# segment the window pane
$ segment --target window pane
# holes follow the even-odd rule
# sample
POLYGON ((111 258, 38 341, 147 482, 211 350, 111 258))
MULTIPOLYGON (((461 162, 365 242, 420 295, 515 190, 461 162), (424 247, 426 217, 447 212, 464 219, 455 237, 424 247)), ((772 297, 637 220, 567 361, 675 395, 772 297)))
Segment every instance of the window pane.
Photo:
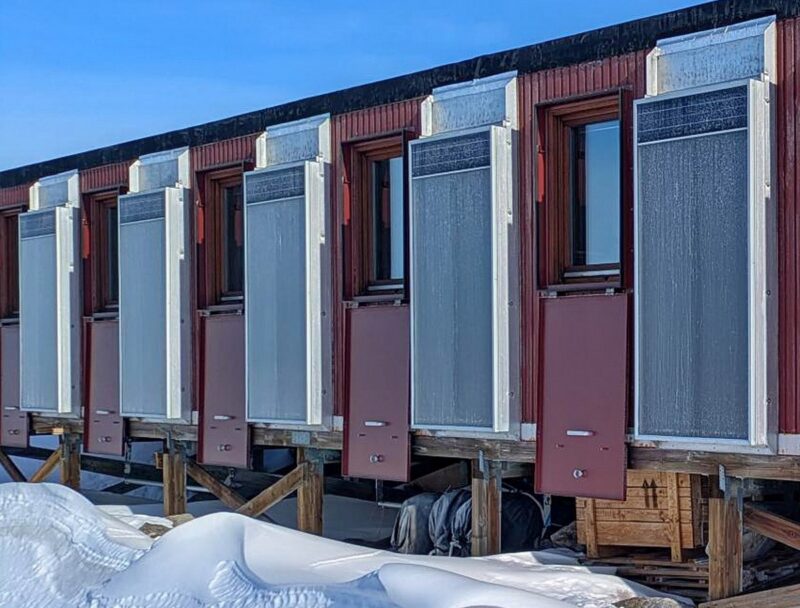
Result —
POLYGON ((223 294, 240 294, 243 290, 243 241, 242 218, 242 185, 237 185, 223 188, 223 207, 222 211, 223 223, 222 263, 223 279, 222 290, 223 294))
POLYGON ((614 120, 585 125, 573 129, 571 169, 572 201, 572 264, 577 266, 601 264, 618 264, 620 251, 620 177, 619 120, 614 120))
POLYGON ((117 220, 118 214, 117 206, 111 206, 106 208, 106 226, 107 242, 106 251, 107 275, 106 279, 107 299, 107 303, 116 303, 118 300, 118 224, 117 220))
POLYGON ((378 281, 398 281, 404 279, 404 249, 403 168, 403 157, 398 157, 372 163, 372 179, 371 212, 373 228, 373 278, 378 281))

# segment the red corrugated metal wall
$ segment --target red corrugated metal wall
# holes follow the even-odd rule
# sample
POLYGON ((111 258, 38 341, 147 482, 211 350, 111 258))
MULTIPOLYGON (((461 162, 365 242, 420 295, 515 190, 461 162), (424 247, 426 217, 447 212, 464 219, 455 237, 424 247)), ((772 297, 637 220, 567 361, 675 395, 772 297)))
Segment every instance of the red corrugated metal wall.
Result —
POLYGON ((10 188, 0 189, 0 207, 23 205, 27 206, 29 198, 29 189, 32 184, 26 184, 10 188))
POLYGON ((798 344, 800 340, 800 270, 798 263, 800 247, 800 145, 797 138, 800 127, 800 71, 800 19, 790 19, 777 22, 778 61, 777 92, 778 211, 779 285, 779 375, 780 431, 787 433, 800 433, 800 362, 798 358, 798 344))
POLYGON ((331 205, 333 221, 332 240, 332 250, 333 268, 332 276, 334 345, 334 415, 343 415, 344 411, 346 377, 345 362, 345 328, 342 291, 343 265, 341 251, 341 242, 343 218, 342 199, 342 184, 344 172, 341 144, 349 140, 408 128, 420 133, 420 108, 421 98, 418 98, 340 115, 333 116, 331 128, 331 150, 334 167, 331 183, 331 205))
POLYGON ((536 417, 536 396, 538 392, 536 367, 539 362, 540 337, 538 333, 539 319, 539 306, 536 281, 536 217, 535 208, 536 200, 534 180, 536 165, 535 106, 540 103, 624 87, 630 88, 635 99, 645 94, 645 68, 646 52, 642 51, 599 61, 521 75, 518 83, 520 135, 519 157, 521 232, 521 258, 520 262, 522 303, 522 421, 533 422, 536 417))
POLYGON ((106 165, 85 170, 80 172, 80 188, 82 193, 87 193, 120 186, 127 186, 129 177, 129 168, 135 159, 130 161, 106 165))
POLYGON ((235 163, 255 160, 255 141, 259 134, 253 134, 213 143, 191 149, 191 159, 192 171, 203 171, 235 163))

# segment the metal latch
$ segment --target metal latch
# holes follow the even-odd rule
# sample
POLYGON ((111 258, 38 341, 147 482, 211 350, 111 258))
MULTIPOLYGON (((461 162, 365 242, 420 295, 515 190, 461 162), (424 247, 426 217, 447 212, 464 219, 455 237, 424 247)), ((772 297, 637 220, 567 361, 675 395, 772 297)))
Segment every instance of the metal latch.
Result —
POLYGON ((376 420, 365 420, 364 422, 364 426, 367 427, 384 427, 388 426, 388 422, 384 421, 376 420))
POLYGON ((595 432, 590 430, 567 430, 565 435, 572 437, 590 437, 595 435, 595 432))

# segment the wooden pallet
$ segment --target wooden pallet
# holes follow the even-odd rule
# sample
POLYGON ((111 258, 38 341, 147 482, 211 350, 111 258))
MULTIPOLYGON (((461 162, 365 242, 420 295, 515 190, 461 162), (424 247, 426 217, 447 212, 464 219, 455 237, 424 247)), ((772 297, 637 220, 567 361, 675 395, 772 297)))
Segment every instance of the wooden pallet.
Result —
POLYGON ((595 558, 607 553, 610 547, 665 547, 670 549, 672 559, 677 562, 683 562, 683 550, 704 546, 707 517, 707 499, 703 487, 703 478, 698 475, 652 471, 629 470, 627 477, 627 499, 623 501, 603 500, 580 498, 576 500, 578 542, 585 545, 588 558, 595 558))

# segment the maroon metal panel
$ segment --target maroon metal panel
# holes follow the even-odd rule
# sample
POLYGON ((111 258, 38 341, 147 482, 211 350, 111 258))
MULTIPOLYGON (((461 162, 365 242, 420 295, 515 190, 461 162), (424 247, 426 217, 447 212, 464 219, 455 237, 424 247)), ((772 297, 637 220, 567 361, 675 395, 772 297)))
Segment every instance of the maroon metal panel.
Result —
POLYGON ((356 307, 347 310, 349 369, 349 405, 347 418, 345 422, 344 473, 349 476, 383 480, 408 481, 410 462, 409 396, 410 364, 409 310, 407 306, 356 307))
POLYGON ((200 437, 200 460, 206 464, 244 468, 249 468, 249 432, 246 420, 245 397, 245 328, 243 314, 207 316, 203 318, 203 337, 204 361, 200 437))
POLYGON ((626 446, 629 347, 628 342, 628 317, 629 295, 621 294, 549 298, 542 301, 541 405, 537 431, 536 491, 549 494, 623 500, 625 496, 627 459, 626 446))
POLYGON ((19 411, 19 325, 5 325, 0 328, 0 407, 2 407, 2 416, 0 420, 0 445, 8 447, 28 447, 29 420, 28 413, 19 411))
MULTIPOLYGON (((331 182, 331 210, 337 226, 342 226, 345 222, 343 210, 343 193, 344 165, 341 148, 341 144, 349 140, 409 129, 418 133, 421 131, 420 106, 423 98, 416 98, 369 108, 333 116, 331 120, 331 146, 335 175, 331 182)), ((346 358, 345 346, 346 336, 344 308, 342 300, 342 260, 343 244, 341 240, 342 230, 331 230, 331 244, 332 292, 335 296, 333 309, 334 377, 334 415, 345 416, 347 374, 345 362, 346 358)))
POLYGON ((0 207, 15 206, 22 205, 27 206, 29 198, 29 189, 32 184, 23 184, 23 185, 7 188, 0 189, 0 207))
POLYGON ((800 433, 800 304, 800 173, 800 112, 798 108, 800 93, 800 18, 777 21, 777 46, 778 64, 777 87, 777 129, 778 201, 779 329, 779 386, 780 431, 784 433, 800 433))
MULTIPOLYGON (((521 75, 518 80, 519 127, 520 143, 519 149, 520 203, 521 218, 520 227, 520 268, 522 319, 521 369, 522 387, 522 422, 535 422, 538 408, 537 399, 540 394, 538 369, 541 364, 540 341, 541 314, 536 282, 536 192, 537 151, 535 127, 535 106, 540 103, 624 87, 631 89, 630 99, 643 97, 645 92, 645 70, 647 50, 592 62, 545 70, 521 75)), ((625 235, 631 246, 626 253, 626 263, 633 269, 632 248, 632 208, 625 209, 625 235)), ((633 188, 632 176, 628 187, 633 188)), ((626 276, 633 277, 632 270, 626 276)))
POLYGON ((191 162, 193 171, 204 171, 214 168, 245 161, 255 161, 255 143, 258 133, 250 135, 243 136, 200 146, 191 149, 191 162))
POLYGON ((88 350, 87 357, 89 366, 87 383, 88 393, 86 401, 84 445, 86 451, 101 454, 123 455, 124 446, 124 421, 119 412, 119 357, 118 320, 97 320, 86 324, 88 350))
POLYGON ((92 192, 104 189, 108 189, 116 187, 127 186, 129 178, 129 167, 135 159, 129 161, 117 163, 92 168, 80 171, 80 188, 82 193, 92 192))

